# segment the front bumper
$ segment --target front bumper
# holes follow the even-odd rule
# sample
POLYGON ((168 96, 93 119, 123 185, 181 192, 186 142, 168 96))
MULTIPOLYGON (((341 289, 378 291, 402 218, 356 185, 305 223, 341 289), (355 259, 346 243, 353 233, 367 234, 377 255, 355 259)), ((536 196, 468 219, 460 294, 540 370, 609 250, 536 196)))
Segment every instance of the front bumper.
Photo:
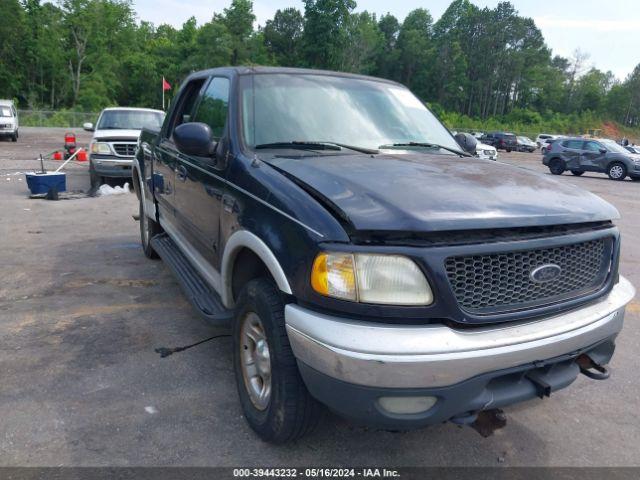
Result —
POLYGON ((90 160, 92 167, 96 174, 103 177, 124 178, 130 178, 132 175, 133 157, 120 157, 90 154, 90 160))
POLYGON ((535 397, 535 386, 522 381, 523 376, 533 369, 554 367, 557 378, 549 378, 553 389, 559 389, 571 383, 577 374, 575 357, 594 348, 613 349, 613 340, 622 328, 625 305, 636 295, 633 286, 623 277, 608 295, 597 303, 566 313, 534 321, 486 326, 457 330, 441 325, 407 326, 363 322, 320 314, 290 303, 285 310, 287 332, 305 382, 313 395, 344 415, 355 418, 353 410, 343 396, 346 391, 361 392, 353 398, 366 398, 367 409, 358 408, 364 422, 387 426, 400 425, 406 427, 438 422, 468 411, 497 407, 496 402, 489 402, 479 408, 488 393, 487 386, 499 384, 502 391, 500 406, 535 397), (394 396, 432 394, 439 399, 437 404, 426 413, 440 411, 420 418, 386 415, 377 406, 376 399, 392 392, 394 396), (456 394, 444 395, 445 390, 456 394))

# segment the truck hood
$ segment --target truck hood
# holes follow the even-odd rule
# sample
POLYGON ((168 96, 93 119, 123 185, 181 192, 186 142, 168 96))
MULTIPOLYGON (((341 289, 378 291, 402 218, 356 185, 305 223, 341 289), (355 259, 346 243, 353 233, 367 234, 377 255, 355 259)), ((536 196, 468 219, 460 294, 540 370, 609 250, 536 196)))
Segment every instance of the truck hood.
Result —
POLYGON ((96 130, 93 135, 93 139, 96 140, 110 139, 127 140, 137 141, 140 134, 142 130, 118 129, 106 129, 104 130, 96 130))
POLYGON ((612 220, 619 217, 617 210, 607 202, 584 190, 523 168, 471 158, 443 155, 405 154, 381 155, 334 155, 290 157, 276 156, 264 159, 326 203, 356 230, 411 232, 425 232, 454 230, 540 226, 612 220))

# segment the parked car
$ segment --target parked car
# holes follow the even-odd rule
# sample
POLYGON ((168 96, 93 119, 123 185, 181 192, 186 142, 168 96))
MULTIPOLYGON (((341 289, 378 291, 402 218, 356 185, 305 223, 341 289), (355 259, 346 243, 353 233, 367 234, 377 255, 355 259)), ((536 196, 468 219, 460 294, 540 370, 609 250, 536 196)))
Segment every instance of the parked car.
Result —
POLYGON ((498 154, 496 148, 490 145, 482 143, 477 143, 476 148, 476 157, 483 159, 497 160, 498 154))
POLYGON ((9 137, 13 142, 17 142, 19 135, 19 122, 18 113, 12 100, 0 100, 0 137, 9 137))
POLYGON ((93 132, 93 136, 90 146, 90 163, 89 167, 91 186, 94 189, 100 186, 106 178, 130 178, 132 173, 132 166, 139 136, 142 128, 147 128, 159 130, 164 120, 164 112, 151 109, 118 107, 116 108, 107 108, 102 111, 95 126, 91 123, 84 123, 84 129, 93 132))
POLYGON ((631 153, 638 154, 640 154, 640 146, 634 145, 628 145, 624 147, 624 148, 631 153))
POLYGON ((557 138, 548 138, 544 140, 540 149, 541 149, 541 152, 544 156, 547 152, 547 151, 554 142, 556 142, 557 138))
POLYGON ((517 139, 518 151, 523 152, 534 152, 537 148, 537 144, 529 138, 525 136, 518 136, 517 139))
POLYGON ((537 136, 536 140, 536 144, 537 144, 539 148, 541 148, 545 145, 547 140, 552 140, 552 141, 560 137, 559 136, 550 134, 548 134, 542 133, 537 136))
POLYGON ((516 136, 512 133, 502 132, 491 132, 482 137, 481 141, 486 144, 494 146, 498 150, 505 150, 509 152, 518 148, 516 136))
POLYGON ((605 139, 586 139, 577 137, 558 140, 549 147, 543 158, 543 162, 553 174, 560 175, 568 170, 574 175, 579 176, 586 172, 606 173, 613 180, 624 180, 627 175, 634 181, 640 180, 640 155, 631 153, 613 140, 605 139))
MULTIPOLYGON (((317 423, 321 403, 350 419, 387 429, 407 429, 449 421, 475 425, 500 419, 500 407, 547 395, 571 384, 579 373, 604 380, 623 321, 625 306, 636 294, 632 286, 618 271, 620 235, 612 220, 618 217, 616 209, 593 194, 524 169, 479 160, 465 152, 476 150, 476 140, 469 134, 452 135, 410 90, 392 81, 334 72, 262 67, 234 67, 195 72, 185 80, 160 131, 143 129, 132 175, 139 200, 141 244, 147 257, 160 256, 173 270, 196 311, 214 324, 230 327, 235 377, 245 419, 264 441, 285 442, 300 437, 317 423)), ((559 409, 562 401, 546 406, 559 409)))

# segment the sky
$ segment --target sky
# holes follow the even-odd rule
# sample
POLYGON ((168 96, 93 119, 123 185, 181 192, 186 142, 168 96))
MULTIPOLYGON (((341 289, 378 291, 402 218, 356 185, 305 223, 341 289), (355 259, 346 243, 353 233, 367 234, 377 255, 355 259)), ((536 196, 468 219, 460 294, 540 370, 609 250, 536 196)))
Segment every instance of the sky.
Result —
MULTIPOLYGON (((534 18, 553 54, 570 57, 577 48, 589 54, 588 66, 594 66, 604 71, 611 71, 622 81, 640 61, 640 0, 510 0, 521 15, 534 18)), ((220 12, 229 5, 231 0, 133 0, 139 18, 157 24, 167 23, 179 27, 191 16, 195 16, 199 24, 209 21, 214 12, 220 12)), ((357 11, 367 10, 380 15, 389 12, 401 20, 414 8, 427 8, 436 21, 450 4, 450 0, 357 0, 357 11)), ((277 10, 293 6, 303 11, 302 0, 254 0, 254 10, 258 25, 263 25, 277 10)), ((470 0, 479 7, 495 7, 499 0, 470 0)))

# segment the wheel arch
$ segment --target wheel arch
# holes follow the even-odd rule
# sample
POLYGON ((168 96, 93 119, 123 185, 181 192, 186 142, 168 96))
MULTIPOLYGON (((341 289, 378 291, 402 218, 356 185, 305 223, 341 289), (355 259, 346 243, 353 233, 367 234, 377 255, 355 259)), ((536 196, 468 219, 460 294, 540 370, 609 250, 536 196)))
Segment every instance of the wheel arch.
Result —
POLYGON ((256 277, 254 273, 259 273, 262 267, 251 263, 257 259, 273 279, 279 290, 287 294, 293 294, 287 277, 278 260, 267 244, 256 235, 246 230, 239 230, 232 234, 226 244, 221 264, 222 290, 221 294, 224 305, 229 308, 235 306, 235 299, 240 287, 238 277, 233 277, 238 274, 245 276, 241 278, 246 282, 256 277), (241 272, 236 270, 237 261, 248 262, 242 264, 248 269, 241 272))

